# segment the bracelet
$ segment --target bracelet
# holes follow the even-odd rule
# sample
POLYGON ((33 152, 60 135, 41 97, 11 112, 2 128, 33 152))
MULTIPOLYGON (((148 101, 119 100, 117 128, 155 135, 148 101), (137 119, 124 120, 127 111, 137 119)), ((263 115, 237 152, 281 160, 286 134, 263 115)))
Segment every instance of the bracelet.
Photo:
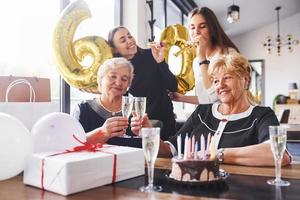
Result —
POLYGON ((223 163, 224 161, 224 150, 225 149, 222 148, 218 149, 217 158, 219 163, 223 163))
POLYGON ((208 60, 204 60, 199 62, 199 66, 203 65, 201 64, 205 64, 209 65, 210 63, 210 61, 208 60))

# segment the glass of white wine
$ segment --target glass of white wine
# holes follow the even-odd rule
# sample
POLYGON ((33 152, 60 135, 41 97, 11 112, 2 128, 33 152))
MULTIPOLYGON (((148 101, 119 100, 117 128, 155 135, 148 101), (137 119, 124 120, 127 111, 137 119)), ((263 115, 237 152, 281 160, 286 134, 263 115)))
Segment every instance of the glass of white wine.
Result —
POLYGON ((140 119, 145 115, 146 109, 146 97, 134 97, 134 111, 136 115, 137 118, 140 119))
POLYGON ((122 96, 122 115, 125 117, 129 118, 130 114, 131 115, 133 104, 134 98, 130 96, 122 96))
POLYGON ((147 163, 148 177, 148 185, 146 186, 142 186, 139 191, 146 192, 161 191, 163 187, 159 186, 154 186, 153 182, 154 176, 154 168, 155 160, 156 160, 159 148, 160 138, 160 128, 156 127, 151 127, 153 128, 142 128, 141 131, 142 141, 142 145, 146 162, 147 163))
MULTIPOLYGON (((146 110, 146 97, 134 97, 134 106, 132 112, 135 117, 139 120, 143 118, 145 114, 146 110)), ((139 134, 138 136, 134 136, 135 138, 139 138, 141 137, 140 132, 139 130, 139 134)))
MULTIPOLYGON (((131 115, 134 99, 132 96, 122 96, 122 113, 123 117, 125 117, 129 118, 130 114, 131 115)), ((125 134, 121 137, 126 137, 129 136, 125 134)))
POLYGON ((268 180, 267 183, 272 185, 281 186, 289 186, 290 184, 290 182, 282 180, 281 177, 281 164, 284 152, 285 152, 286 146, 287 134, 287 130, 286 126, 269 126, 270 143, 271 147, 271 148, 275 162, 275 170, 276 178, 271 180, 268 180))

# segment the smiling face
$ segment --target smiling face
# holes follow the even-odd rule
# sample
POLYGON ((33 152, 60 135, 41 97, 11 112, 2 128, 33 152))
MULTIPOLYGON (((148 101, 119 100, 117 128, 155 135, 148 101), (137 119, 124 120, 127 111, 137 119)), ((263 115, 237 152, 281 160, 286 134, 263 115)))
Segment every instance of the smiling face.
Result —
POLYGON ((227 72, 224 70, 220 70, 220 71, 216 73, 213 77, 213 82, 214 86, 216 89, 216 93, 221 103, 231 104, 237 102, 245 97, 247 97, 247 93, 246 91, 248 80, 244 77, 242 77, 232 72, 227 72))
POLYGON ((102 96, 106 97, 115 98, 121 98, 123 94, 127 91, 128 86, 129 87, 131 76, 130 68, 122 66, 118 66, 116 67, 108 70, 106 74, 104 75, 100 81, 99 88, 101 92, 102 96))
POLYGON ((115 33, 113 37, 113 42, 114 46, 113 51, 114 49, 114 53, 117 53, 126 58, 129 59, 133 58, 134 56, 137 52, 137 47, 136 42, 134 38, 129 32, 126 28, 119 28, 115 33))
POLYGON ((196 14, 191 17, 190 18, 188 28, 189 28, 189 32, 191 39, 195 39, 194 38, 201 35, 205 40, 210 41, 210 36, 209 31, 206 20, 205 19, 201 14, 196 14))

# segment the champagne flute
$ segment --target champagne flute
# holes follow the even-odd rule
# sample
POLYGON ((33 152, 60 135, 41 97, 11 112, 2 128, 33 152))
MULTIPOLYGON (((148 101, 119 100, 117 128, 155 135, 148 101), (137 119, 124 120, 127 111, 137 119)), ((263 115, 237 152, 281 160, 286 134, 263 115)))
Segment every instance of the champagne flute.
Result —
POLYGON ((136 115, 137 118, 139 119, 143 118, 144 114, 145 116, 146 108, 146 97, 134 97, 134 111, 136 115))
POLYGON ((130 115, 132 111, 133 103, 134 98, 129 96, 122 96, 122 115, 125 117, 129 118, 130 115))
POLYGON ((163 187, 159 186, 154 186, 153 182, 154 174, 154 164, 158 154, 160 139, 160 128, 156 127, 155 128, 151 127, 153 128, 143 128, 141 129, 142 143, 145 159, 147 164, 148 176, 148 185, 146 186, 142 186, 139 191, 146 192, 161 191, 163 187))
MULTIPOLYGON (((122 113, 123 117, 125 117, 129 118, 129 115, 130 117, 132 111, 133 103, 134 98, 130 96, 122 96, 122 113)), ((126 137, 127 136, 125 133, 123 137, 126 137)))
POLYGON ((288 186, 291 184, 287 181, 285 181, 281 179, 281 162, 286 148, 287 132, 287 128, 284 126, 269 126, 270 143, 271 147, 271 148, 275 162, 275 170, 276 178, 271 180, 268 180, 267 183, 272 185, 281 186, 288 186))
MULTIPOLYGON (((146 110, 146 97, 134 97, 134 106, 133 111, 134 115, 138 120, 142 119, 145 114, 146 110)), ((139 138, 140 136, 140 132, 139 130, 139 135, 134 137, 139 138)))

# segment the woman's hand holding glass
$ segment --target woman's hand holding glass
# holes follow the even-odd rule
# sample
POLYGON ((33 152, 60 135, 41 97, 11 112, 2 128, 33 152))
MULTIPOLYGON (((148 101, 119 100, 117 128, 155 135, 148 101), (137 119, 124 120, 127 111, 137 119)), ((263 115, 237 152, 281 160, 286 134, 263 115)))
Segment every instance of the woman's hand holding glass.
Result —
POLYGON ((131 119, 131 124, 130 122, 131 130, 134 134, 138 136, 140 132, 141 128, 146 127, 152 127, 152 125, 149 119, 147 114, 144 115, 143 118, 139 118, 133 114, 133 117, 131 119))
POLYGON ((99 143, 106 143, 107 141, 108 140, 113 137, 119 137, 125 134, 128 126, 128 120, 126 117, 116 116, 117 117, 112 117, 106 120, 104 124, 100 127, 92 131, 87 134, 87 140, 92 143, 94 144, 99 143))
POLYGON ((119 116, 115 116, 117 117, 112 117, 106 120, 104 124, 103 123, 101 130, 102 128, 103 133, 108 136, 108 140, 109 139, 113 137, 116 137, 124 135, 128 126, 128 119, 125 117, 119 116))

